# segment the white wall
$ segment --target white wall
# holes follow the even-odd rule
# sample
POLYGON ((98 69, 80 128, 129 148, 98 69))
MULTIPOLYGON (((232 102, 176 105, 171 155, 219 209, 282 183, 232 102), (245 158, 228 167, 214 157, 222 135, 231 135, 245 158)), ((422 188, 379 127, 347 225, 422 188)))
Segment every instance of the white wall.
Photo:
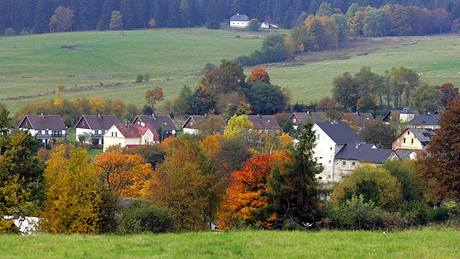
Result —
POLYGON ((241 28, 243 29, 248 27, 249 23, 249 21, 231 21, 230 23, 230 27, 237 28, 241 28))
POLYGON ((327 183, 334 182, 334 162, 336 153, 340 150, 341 146, 337 146, 335 142, 319 127, 315 124, 312 129, 315 131, 317 140, 316 141, 316 145, 314 149, 314 156, 317 160, 317 162, 321 164, 324 168, 322 173, 318 176, 319 182, 323 183, 327 183))
MULTIPOLYGON (((93 134, 94 133, 91 129, 77 128, 76 129, 76 141, 79 141, 79 137, 83 135, 85 135, 89 136, 93 134)), ((88 139, 84 142, 88 144, 91 143, 91 139, 88 139)))
POLYGON ((183 132, 184 134, 195 135, 199 134, 199 130, 197 129, 187 128, 183 128, 183 132))

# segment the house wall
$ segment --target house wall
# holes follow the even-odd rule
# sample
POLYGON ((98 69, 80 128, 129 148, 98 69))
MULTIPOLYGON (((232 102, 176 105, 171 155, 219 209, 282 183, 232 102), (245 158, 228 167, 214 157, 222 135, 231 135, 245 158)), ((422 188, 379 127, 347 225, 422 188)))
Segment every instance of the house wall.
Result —
POLYGON ((393 150, 403 149, 416 150, 423 150, 424 148, 422 144, 410 130, 406 130, 405 132, 394 141, 392 146, 393 150))
POLYGON ((335 156, 340 150, 343 146, 338 145, 320 128, 315 124, 312 129, 316 132, 317 141, 316 145, 314 149, 314 156, 317 160, 323 167, 323 172, 318 176, 319 182, 323 183, 327 183, 334 182, 334 164, 335 156))
MULTIPOLYGON (((76 141, 79 141, 79 137, 83 135, 92 135, 94 133, 91 129, 81 128, 76 128, 76 141)), ((88 139, 84 142, 88 144, 90 144, 91 143, 91 139, 88 139)))
POLYGON ((141 144, 144 145, 155 143, 154 134, 149 130, 147 130, 144 135, 143 135, 141 140, 141 144))
POLYGON ((355 169, 361 165, 361 162, 356 160, 340 159, 336 159, 335 162, 335 182, 339 182, 340 181, 346 176, 350 175, 355 169))
POLYGON ((114 146, 118 146, 122 148, 126 146, 125 138, 124 137, 118 129, 114 126, 108 130, 104 136, 103 152, 104 151, 105 152, 109 147, 114 146), (116 132, 116 137, 115 135, 116 132))
POLYGON ((231 21, 230 23, 230 27, 237 28, 244 28, 248 27, 249 23, 249 21, 231 21))
POLYGON ((184 134, 195 135, 199 134, 199 130, 197 129, 187 128, 183 128, 183 132, 184 134))

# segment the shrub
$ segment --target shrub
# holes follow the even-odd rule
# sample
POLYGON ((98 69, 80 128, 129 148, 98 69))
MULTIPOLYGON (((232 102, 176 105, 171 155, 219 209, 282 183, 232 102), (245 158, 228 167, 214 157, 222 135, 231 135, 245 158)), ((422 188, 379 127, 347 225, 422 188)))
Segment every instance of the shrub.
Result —
POLYGON ((137 75, 136 79, 136 83, 142 83, 144 80, 144 76, 140 74, 138 75, 137 75))
POLYGON ((261 23, 256 19, 251 19, 248 26, 248 30, 251 31, 259 31, 260 29, 261 23))
POLYGON ((157 233, 166 232, 170 232, 175 230, 175 223, 168 210, 161 208, 159 208, 144 200, 134 200, 127 205, 121 209, 121 214, 118 223, 118 231, 123 234, 139 233, 146 232, 152 232, 157 233))
POLYGON ((13 220, 0 220, 0 234, 17 234, 19 233, 19 229, 14 225, 13 220))
POLYGON ((151 74, 147 73, 143 76, 145 77, 143 78, 145 82, 149 82, 150 80, 150 75, 151 74))
POLYGON ((6 28, 4 32, 4 35, 7 36, 12 36, 16 35, 16 33, 14 29, 9 27, 10 28, 6 28))
POLYGON ((400 184, 396 177, 392 176, 388 171, 383 168, 368 166, 363 166, 356 169, 351 175, 347 177, 340 183, 335 186, 332 195, 332 200, 337 203, 343 202, 349 199, 353 196, 358 196, 362 195, 363 199, 367 202, 372 201, 378 206, 382 206, 382 208, 394 208, 400 202, 401 198, 400 184))

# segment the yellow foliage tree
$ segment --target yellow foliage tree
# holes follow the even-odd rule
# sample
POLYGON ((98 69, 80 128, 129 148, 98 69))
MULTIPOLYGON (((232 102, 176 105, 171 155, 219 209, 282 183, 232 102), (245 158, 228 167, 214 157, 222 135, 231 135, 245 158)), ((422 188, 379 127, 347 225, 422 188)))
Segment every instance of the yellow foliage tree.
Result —
POLYGON ((108 185, 110 189, 120 197, 135 198, 145 197, 148 196, 150 182, 152 179, 153 174, 151 165, 145 162, 143 156, 136 154, 126 154, 119 151, 109 151, 111 152, 106 152, 97 156, 95 160, 95 164, 98 170, 100 176, 108 185))
POLYGON ((64 146, 59 146, 51 153, 50 158, 47 162, 47 167, 45 171, 46 201, 41 215, 43 219, 41 226, 44 230, 54 233, 99 233, 101 225, 102 185, 95 167, 91 164, 87 151, 81 148, 76 148, 64 146))
POLYGON ((225 137, 230 138, 242 135, 250 129, 254 127, 252 123, 249 119, 247 115, 242 115, 236 116, 235 114, 228 122, 226 128, 225 126, 224 135, 225 137))

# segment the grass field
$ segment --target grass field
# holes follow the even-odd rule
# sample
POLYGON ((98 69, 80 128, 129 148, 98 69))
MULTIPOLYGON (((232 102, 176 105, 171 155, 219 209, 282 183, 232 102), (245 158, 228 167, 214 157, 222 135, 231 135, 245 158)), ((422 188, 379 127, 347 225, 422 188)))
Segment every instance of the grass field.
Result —
MULTIPOLYGON (((224 58, 233 58, 242 54, 247 54, 260 47, 262 40, 266 33, 249 33, 234 31, 220 31, 201 29, 161 29, 145 31, 125 31, 124 36, 119 32, 94 32, 62 33, 0 38, 0 102, 6 103, 13 110, 25 102, 52 97, 52 90, 59 86, 65 86, 63 97, 68 98, 99 96, 115 99, 122 99, 130 103, 143 104, 146 89, 153 86, 163 86, 167 97, 176 96, 184 84, 195 85, 200 70, 208 62, 217 63, 224 58), (136 74, 151 74, 152 82, 148 84, 133 84, 136 74)), ((357 72, 361 66, 371 66, 375 71, 383 73, 385 69, 395 66, 406 66, 415 70, 422 74, 422 79, 432 84, 438 84, 448 80, 460 85, 460 36, 434 36, 432 37, 409 37, 408 40, 417 44, 397 44, 383 45, 371 51, 364 50, 350 53, 346 50, 325 52, 329 55, 293 66, 269 66, 268 70, 274 83, 291 89, 295 101, 310 102, 330 94, 333 77, 346 71, 357 72), (333 58, 337 53, 341 54, 340 58, 333 58)), ((323 55, 323 53, 307 54, 307 56, 323 55)))
POLYGON ((450 230, 420 230, 414 231, 387 233, 375 232, 320 232, 316 233, 302 232, 242 232, 220 233, 196 233, 153 235, 149 234, 128 236, 91 236, 69 235, 0 236, 0 249, 2 258, 137 258, 145 257, 154 258, 160 257, 165 258, 460 258, 460 231, 450 230))

